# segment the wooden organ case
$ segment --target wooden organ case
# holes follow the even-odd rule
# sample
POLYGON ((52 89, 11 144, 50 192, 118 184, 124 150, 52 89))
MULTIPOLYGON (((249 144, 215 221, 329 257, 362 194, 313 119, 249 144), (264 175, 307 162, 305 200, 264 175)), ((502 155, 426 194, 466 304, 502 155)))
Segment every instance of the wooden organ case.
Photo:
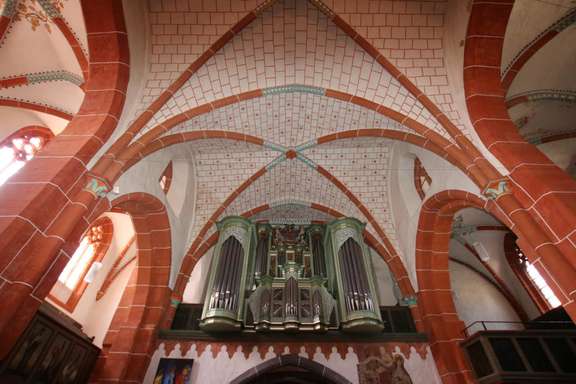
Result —
POLYGON ((373 270, 369 251, 362 238, 363 224, 354 218, 339 219, 325 225, 273 224, 254 223, 242 217, 227 217, 218 223, 219 239, 215 247, 208 280, 200 328, 209 332, 230 331, 250 329, 257 331, 320 332, 339 329, 352 332, 380 332, 383 327, 373 279, 373 270))

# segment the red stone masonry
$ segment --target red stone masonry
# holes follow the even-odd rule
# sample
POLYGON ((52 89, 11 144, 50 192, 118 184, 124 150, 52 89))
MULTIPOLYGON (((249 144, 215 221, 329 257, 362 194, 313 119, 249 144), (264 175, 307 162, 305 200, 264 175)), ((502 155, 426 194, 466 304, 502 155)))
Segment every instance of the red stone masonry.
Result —
POLYGON ((157 330, 164 318, 168 307, 170 292, 169 283, 171 260, 171 234, 168 216, 164 205, 153 196, 143 193, 133 193, 120 197, 112 202, 112 211, 131 215, 134 227, 137 245, 137 264, 124 291, 121 299, 103 343, 103 347, 91 380, 95 382, 139 382, 143 379, 156 343, 157 330))
POLYGON ((95 201, 94 195, 82 189, 86 182, 85 175, 87 163, 109 137, 115 128, 122 109, 128 80, 129 68, 127 41, 121 3, 111 0, 84 1, 83 6, 90 53, 90 76, 85 88, 86 94, 78 113, 74 116, 63 132, 48 143, 23 169, 0 188, 2 199, 0 206, 0 235, 2 252, 0 256, 0 301, 4 304, 0 315, 0 359, 6 355, 54 284, 92 218, 95 201))
POLYGON ((508 176, 512 193, 500 198, 497 203, 515 224, 523 228, 513 229, 522 233, 519 237, 523 245, 522 249, 535 264, 563 303, 572 318, 576 318, 576 224, 576 181, 555 165, 533 145, 524 140, 509 117, 505 101, 505 90, 500 80, 501 64, 501 55, 508 19, 513 6, 514 0, 488 1, 475 0, 472 7, 465 48, 464 81, 468 109, 474 127, 483 143, 510 172, 508 176))

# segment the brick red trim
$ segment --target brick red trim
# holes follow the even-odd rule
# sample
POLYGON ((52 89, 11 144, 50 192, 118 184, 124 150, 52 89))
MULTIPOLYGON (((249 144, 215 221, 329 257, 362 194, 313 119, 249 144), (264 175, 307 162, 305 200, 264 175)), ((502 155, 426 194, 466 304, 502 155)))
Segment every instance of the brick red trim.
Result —
POLYGON ((123 261, 126 254, 136 240, 136 236, 132 236, 126 244, 122 250, 118 255, 113 265, 109 271, 96 295, 96 300, 101 299, 105 294, 112 283, 123 270, 133 261, 137 260, 137 254, 132 258, 124 263, 121 267, 118 267, 121 262, 123 261))
POLYGON ((72 121, 73 115, 61 110, 44 104, 26 101, 18 99, 10 98, 0 97, 0 106, 18 108, 40 112, 44 113, 67 120, 72 121))
POLYGON ((0 15, 0 47, 2 46, 4 38, 5 38, 8 31, 11 23, 13 19, 15 12, 13 12, 11 16, 0 15))
POLYGON ((423 177, 428 184, 432 184, 432 180, 418 158, 416 156, 414 159, 413 173, 414 185, 417 192, 421 200, 425 199, 425 193, 423 188, 424 186, 422 179, 423 177))
POLYGON ((111 204, 111 211, 129 214, 133 222, 138 249, 137 254, 138 261, 122 296, 104 340, 102 350, 92 375, 91 381, 140 382, 143 378, 156 345, 156 332, 162 322, 169 304, 170 290, 168 286, 171 264, 171 234, 169 220, 165 205, 153 196, 145 193, 131 193, 115 199, 111 204))
POLYGON ((528 61, 544 46, 561 32, 561 29, 558 29, 558 25, 568 18, 570 18, 576 11, 576 10, 572 9, 553 23, 520 50, 519 53, 505 69, 502 80, 503 89, 508 90, 517 75, 528 61))
POLYGON ((464 62, 464 81, 467 105, 472 123, 479 137, 494 156, 510 171, 509 178, 513 193, 498 198, 497 204, 518 227, 512 228, 522 243, 522 249, 549 284, 572 318, 576 319, 576 243, 574 239, 576 228, 576 180, 555 165, 533 145, 525 141, 509 117, 505 101, 505 92, 500 79, 501 54, 508 20, 514 1, 489 2, 474 0, 467 33, 464 62))
POLYGON ((17 76, 6 78, 4 78, 0 79, 0 89, 16 87, 21 86, 28 85, 28 81, 27 76, 23 75, 19 76, 17 76))
MULTIPOLYGON (((336 25, 371 56, 407 90, 411 94, 435 117, 440 124, 464 152, 471 155, 470 159, 483 158, 480 152, 440 109, 437 105, 397 68, 372 45, 349 24, 337 14, 331 11, 327 12, 328 7, 319 0, 313 2, 321 12, 325 13, 336 25)), ((496 177, 498 173, 488 162, 481 162, 478 167, 490 178, 496 177)))
POLYGON ((128 48, 121 3, 113 0, 82 1, 90 54, 90 76, 85 86, 85 96, 78 112, 62 133, 55 137, 17 174, 0 187, 3 203, 0 207, 0 299, 4 306, 0 314, 0 360, 7 354, 34 315, 36 310, 54 284, 81 236, 92 220, 92 211, 106 205, 107 201, 103 198, 97 203, 95 195, 83 190, 85 183, 85 166, 108 138, 116 126, 122 110, 128 81, 128 48), (103 44, 107 49, 100 49, 103 44))
POLYGON ((472 375, 463 352, 459 344, 464 338, 461 332, 465 326, 459 318, 454 305, 450 288, 449 267, 449 256, 448 252, 454 213, 462 208, 469 207, 484 208, 485 202, 479 197, 467 192, 459 191, 445 191, 428 198, 424 203, 420 212, 416 242, 416 272, 419 286, 418 301, 420 305, 423 327, 430 337, 430 345, 441 377, 444 383, 464 383, 473 382, 472 375))
POLYGON ((87 79, 89 75, 89 62, 87 57, 82 48, 80 43, 66 21, 63 16, 59 16, 52 19, 63 35, 71 48, 81 69, 84 79, 87 79))
POLYGON ((173 176, 173 163, 174 162, 170 161, 162 173, 159 179, 159 183, 161 182, 162 178, 165 178, 163 187, 161 184, 161 187, 164 193, 167 194, 170 188, 173 176))

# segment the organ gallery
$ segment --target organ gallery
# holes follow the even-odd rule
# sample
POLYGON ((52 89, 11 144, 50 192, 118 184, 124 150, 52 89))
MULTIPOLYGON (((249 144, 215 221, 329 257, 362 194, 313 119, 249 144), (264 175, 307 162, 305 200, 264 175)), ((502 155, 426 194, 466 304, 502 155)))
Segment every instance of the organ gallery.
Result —
POLYGON ((346 218, 322 225, 266 224, 254 224, 240 217, 228 217, 218 223, 219 240, 215 248, 202 317, 201 328, 207 331, 226 331, 243 328, 259 331, 322 331, 338 329, 351 332, 377 332, 382 330, 382 321, 374 285, 372 263, 369 252, 362 238, 363 224, 354 219, 346 218))

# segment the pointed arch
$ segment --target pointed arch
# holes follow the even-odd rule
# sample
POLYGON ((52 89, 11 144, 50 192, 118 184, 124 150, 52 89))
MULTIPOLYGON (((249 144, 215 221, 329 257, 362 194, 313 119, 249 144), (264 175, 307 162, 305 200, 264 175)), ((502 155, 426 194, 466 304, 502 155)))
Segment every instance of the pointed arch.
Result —
POLYGON ((318 378, 330 384, 351 384, 351 382, 343 376, 323 365, 314 361, 295 354, 286 354, 268 360, 246 371, 231 381, 230 384, 249 384, 260 378, 270 372, 282 367, 295 367, 300 368, 313 374, 318 378))
POLYGON ((104 347, 97 362, 92 378, 121 381, 141 381, 145 372, 156 344, 156 331, 160 326, 169 303, 170 290, 169 285, 171 262, 171 231, 166 207, 155 197, 145 193, 132 193, 119 197, 111 202, 111 211, 130 215, 134 226, 137 246, 137 263, 123 294, 103 343, 104 347))

